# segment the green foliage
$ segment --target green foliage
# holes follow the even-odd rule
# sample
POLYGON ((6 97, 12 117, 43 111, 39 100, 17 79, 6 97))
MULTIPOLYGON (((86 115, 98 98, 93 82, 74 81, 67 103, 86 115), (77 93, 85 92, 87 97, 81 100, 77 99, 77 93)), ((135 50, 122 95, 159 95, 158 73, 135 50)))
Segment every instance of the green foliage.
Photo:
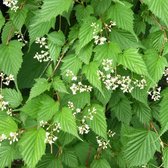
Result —
POLYGON ((108 168, 113 167, 117 168, 154 167, 168 167, 168 102, 168 17, 168 0, 162 0, 13 0, 9 1, 3 0, 1 5, 0 16, 0 121, 0 168, 10 167, 39 168, 108 168))

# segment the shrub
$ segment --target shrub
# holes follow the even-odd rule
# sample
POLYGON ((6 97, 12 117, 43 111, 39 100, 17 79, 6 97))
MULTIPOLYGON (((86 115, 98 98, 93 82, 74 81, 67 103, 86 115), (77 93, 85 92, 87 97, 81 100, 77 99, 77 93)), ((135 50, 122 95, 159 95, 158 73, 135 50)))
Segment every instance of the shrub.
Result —
POLYGON ((168 14, 168 1, 163 0, 38 0, 3 0, 0 13, 0 29, 1 33, 0 56, 0 139, 0 167, 18 167, 25 166, 29 168, 59 168, 63 167, 82 168, 86 167, 95 168, 103 168, 118 167, 122 168, 131 167, 168 167, 168 91, 167 87, 168 77, 168 44, 167 40, 168 14))

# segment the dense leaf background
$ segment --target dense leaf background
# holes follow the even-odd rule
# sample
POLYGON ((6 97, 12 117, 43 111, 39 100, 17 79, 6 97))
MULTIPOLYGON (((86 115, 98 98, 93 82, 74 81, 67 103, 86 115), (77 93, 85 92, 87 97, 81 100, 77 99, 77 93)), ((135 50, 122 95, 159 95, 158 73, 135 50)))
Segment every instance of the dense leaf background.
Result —
POLYGON ((162 0, 10 0, 2 0, 0 4, 0 102, 0 168, 10 167, 25 168, 126 168, 144 167, 149 168, 160 167, 168 168, 168 65, 168 0, 162 0))

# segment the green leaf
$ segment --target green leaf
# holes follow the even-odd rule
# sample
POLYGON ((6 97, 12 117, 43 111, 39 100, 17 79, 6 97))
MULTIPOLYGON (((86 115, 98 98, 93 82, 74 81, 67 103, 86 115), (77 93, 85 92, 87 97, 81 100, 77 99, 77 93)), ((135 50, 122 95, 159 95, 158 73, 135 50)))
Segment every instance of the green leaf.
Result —
POLYGON ((167 123, 168 119, 168 112, 167 114, 168 106, 168 102, 167 104, 168 96, 168 90, 166 89, 162 95, 162 99, 160 103, 159 115, 161 127, 161 134, 162 134, 168 130, 168 121, 167 123))
POLYGON ((95 0, 90 2, 92 2, 92 5, 94 8, 95 15, 96 14, 100 16, 104 13, 105 13, 108 8, 109 8, 111 4, 111 0, 106 0, 105 4, 104 1, 100 0, 102 1, 98 0, 95 0))
POLYGON ((101 30, 101 24, 100 22, 95 20, 96 19, 91 17, 86 19, 85 19, 80 28, 79 33, 79 41, 76 51, 77 54, 79 54, 80 50, 85 46, 92 40, 94 35, 93 32, 96 34, 97 33, 101 30), (93 22, 99 27, 95 30, 93 29, 96 29, 92 26, 91 26, 93 22))
POLYGON ((3 28, 1 37, 2 41, 2 44, 7 44, 9 41, 14 35, 14 33, 16 30, 12 22, 10 21, 8 21, 3 28))
POLYGON ((75 138, 73 135, 62 131, 59 133, 59 139, 58 140, 59 142, 63 147, 67 145, 72 142, 75 138))
POLYGON ((71 101, 74 105, 76 108, 84 108, 85 105, 90 105, 90 93, 86 92, 81 92, 83 93, 78 93, 74 95, 68 94, 70 95, 65 95, 62 100, 62 106, 65 105, 63 106, 67 106, 68 102, 71 101))
POLYGON ((69 70, 73 72, 75 76, 76 74, 77 76, 78 71, 81 69, 82 65, 82 63, 80 59, 74 55, 69 55, 63 59, 63 65, 61 67, 61 72, 62 76, 65 76, 67 70, 69 70))
POLYGON ((166 24, 167 27, 168 25, 168 17, 167 19, 168 11, 168 1, 162 0, 145 0, 144 3, 146 3, 151 11, 158 17, 166 24))
POLYGON ((26 131, 22 136, 19 142, 19 145, 22 156, 25 163, 28 167, 33 168, 34 168, 45 152, 46 145, 45 142, 45 131, 41 128, 37 130, 34 130, 26 131))
POLYGON ((22 53, 21 48, 22 50, 22 44, 20 42, 13 40, 15 41, 11 41, 8 45, 1 44, 0 47, 0 56, 1 54, 0 61, 0 68, 4 73, 10 75, 8 74, 13 74, 15 77, 15 79, 17 75, 20 68, 21 68, 22 60, 22 53))
POLYGON ((21 31, 21 29, 25 22, 27 16, 28 10, 25 6, 24 8, 16 10, 18 11, 16 12, 11 12, 10 17, 11 20, 13 24, 18 31, 21 31))
POLYGON ((14 120, 13 121, 12 117, 6 115, 8 114, 4 113, 1 111, 0 116, 0 136, 2 134, 6 134, 4 135, 9 136, 10 133, 12 132, 16 132, 18 129, 18 127, 14 120))
POLYGON ((105 114, 105 108, 97 104, 93 104, 91 107, 91 111, 94 108, 96 108, 96 114, 94 114, 93 120, 87 120, 87 122, 91 129, 98 135, 104 138, 105 139, 107 139, 107 126, 105 114))
POLYGON ((50 154, 47 154, 43 156, 37 165, 36 168, 63 168, 62 165, 61 160, 57 159, 56 158, 55 156, 50 154))
POLYGON ((52 26, 53 28, 55 24, 55 19, 52 19, 52 20, 40 23, 37 24, 36 19, 34 18, 32 18, 32 20, 28 28, 30 39, 30 44, 32 44, 35 40, 37 37, 41 37, 48 33, 52 26))
POLYGON ((129 124, 129 123, 131 120, 132 116, 131 105, 130 105, 131 103, 126 96, 118 94, 112 94, 112 98, 115 97, 115 98, 114 102, 113 99, 111 99, 110 104, 111 111, 113 114, 113 111, 118 120, 124 123, 129 124))
POLYGON ((59 56, 61 51, 61 47, 64 45, 65 41, 65 37, 62 31, 57 31, 59 32, 53 32, 49 34, 48 35, 48 44, 50 55, 54 62, 55 64, 59 56))
POLYGON ((5 18, 3 16, 1 10, 0 13, 0 32, 2 28, 5 23, 5 18))
POLYGON ((116 3, 110 7, 107 13, 107 18, 112 20, 116 22, 116 25, 117 27, 130 32, 135 35, 133 28, 133 24, 134 16, 133 18, 134 13, 133 12, 130 8, 129 6, 124 4, 124 5, 117 3, 116 3))
POLYGON ((90 43, 88 44, 80 50, 79 54, 78 55, 79 59, 86 64, 89 64, 90 58, 91 60, 92 52, 93 45, 94 44, 90 43))
POLYGON ((148 76, 147 68, 143 59, 141 55, 139 54, 137 49, 130 48, 130 49, 125 50, 123 54, 119 55, 118 60, 119 63, 123 65, 123 66, 127 68, 133 72, 137 73, 138 74, 148 76))
POLYGON ((57 91, 61 93, 68 93, 65 83, 64 84, 63 80, 59 79, 61 78, 57 76, 56 77, 55 76, 53 80, 52 87, 53 87, 55 91, 57 91))
POLYGON ((148 96, 147 91, 147 89, 140 89, 136 87, 132 90, 131 94, 132 96, 132 97, 140 102, 141 102, 146 105, 148 105, 147 100, 148 96))
POLYGON ((124 155, 126 160, 130 167, 135 166, 140 166, 144 165, 148 163, 150 159, 152 159, 157 149, 158 150, 160 148, 160 144, 158 138, 158 136, 154 132, 146 130, 133 129, 127 134, 124 135, 128 138, 128 141, 125 146, 124 151, 124 155))
POLYGON ((152 50, 148 50, 145 54, 145 55, 144 59, 148 70, 149 74, 154 82, 156 82, 153 85, 153 86, 162 78, 164 70, 165 70, 165 68, 168 64, 166 58, 162 56, 159 56, 156 51, 152 50))
POLYGON ((54 120, 56 122, 60 123, 61 129, 62 130, 65 132, 69 133, 77 137, 78 139, 79 137, 77 131, 77 127, 74 116, 73 116, 72 112, 69 108, 65 107, 63 108, 62 109, 62 110, 55 115, 54 120))
POLYGON ((37 17, 38 20, 35 22, 38 24, 42 22, 50 21, 50 20, 54 18, 54 20, 56 16, 64 14, 62 13, 64 12, 68 12, 68 11, 71 6, 73 1, 71 0, 56 0, 58 1, 52 0, 44 0, 43 3, 42 7, 41 8, 38 12, 36 17, 37 17))
POLYGON ((101 82, 97 73, 98 69, 98 65, 99 66, 97 62, 90 62, 90 63, 89 65, 85 65, 83 68, 83 70, 82 70, 90 84, 91 84, 95 87, 103 94, 102 89, 102 87, 101 82))
POLYGON ((168 168, 168 147, 165 147, 163 150, 163 160, 164 168, 168 168))
POLYGON ((94 160, 91 164, 91 168, 111 168, 111 167, 107 160, 103 159, 98 159, 100 160, 94 160))
POLYGON ((120 47, 121 49, 136 48, 144 48, 144 46, 142 46, 142 44, 138 41, 137 40, 131 33, 124 30, 117 29, 113 28, 111 31, 110 36, 110 40, 113 42, 117 43, 120 47))
POLYGON ((73 151, 69 149, 65 150, 64 150, 62 154, 62 162, 69 167, 78 167, 78 159, 74 151, 73 151))
POLYGON ((15 89, 5 88, 7 89, 3 89, 2 92, 3 97, 4 95, 4 100, 8 102, 9 102, 9 106, 13 108, 14 108, 18 107, 21 103, 23 99, 21 93, 16 91, 15 89))
POLYGON ((59 103, 54 101, 50 96, 44 94, 44 95, 39 96, 35 98, 34 98, 26 103, 21 110, 23 112, 29 116, 33 118, 38 120, 39 121, 44 120, 42 121, 47 121, 51 119, 55 113, 59 110, 59 103))
POLYGON ((144 104, 140 102, 135 102, 135 104, 133 106, 133 111, 135 112, 141 123, 145 124, 149 124, 149 121, 152 119, 151 110, 149 106, 144 104))
POLYGON ((9 142, 3 142, 0 147, 0 168, 9 167, 11 167, 12 162, 15 158, 16 154, 15 144, 9 144, 9 142))
POLYGON ((35 80, 36 82, 32 88, 31 89, 29 99, 30 100, 33 98, 38 96, 46 91, 50 89, 51 84, 49 83, 48 83, 47 79, 43 78, 39 78, 35 80))
POLYGON ((111 59, 115 62, 117 61, 117 57, 119 53, 121 53, 120 47, 119 47, 117 43, 109 42, 111 43, 105 43, 107 44, 97 46, 94 50, 95 54, 94 59, 94 61, 96 61, 100 64, 101 64, 103 59, 111 59))

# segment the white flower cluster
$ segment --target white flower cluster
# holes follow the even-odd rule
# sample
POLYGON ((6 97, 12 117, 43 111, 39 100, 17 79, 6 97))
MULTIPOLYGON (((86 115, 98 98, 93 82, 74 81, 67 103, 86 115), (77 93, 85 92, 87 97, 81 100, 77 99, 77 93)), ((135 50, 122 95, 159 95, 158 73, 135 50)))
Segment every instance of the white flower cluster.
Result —
POLYGON ((23 34, 19 32, 15 32, 15 36, 16 35, 19 42, 21 42, 25 45, 29 42, 24 39, 24 35, 23 34))
POLYGON ((18 0, 3 0, 3 4, 10 8, 12 10, 16 12, 19 7, 18 4, 18 0))
POLYGON ((89 107, 88 111, 88 115, 87 116, 83 116, 81 123, 82 123, 81 126, 78 127, 79 133, 80 134, 84 135, 82 134, 88 134, 90 130, 90 128, 88 124, 86 124, 86 119, 93 120, 94 116, 96 113, 97 110, 94 106, 91 110, 89 107))
POLYGON ((110 21, 110 23, 108 24, 105 23, 104 25, 104 29, 108 30, 110 33, 112 28, 114 26, 116 26, 116 22, 114 21, 110 21))
POLYGON ((18 141, 18 139, 19 133, 15 132, 10 132, 10 133, 8 138, 5 134, 1 134, 0 137, 0 146, 2 141, 3 142, 5 140, 9 140, 10 145, 11 144, 18 141))
POLYGON ((72 94, 74 94, 75 95, 79 90, 80 93, 85 92, 91 92, 92 91, 92 87, 87 85, 84 85, 80 82, 79 81, 76 85, 74 82, 70 88, 72 92, 72 94))
POLYGON ((33 58, 37 59, 39 62, 47 62, 51 60, 52 60, 49 53, 48 49, 47 40, 45 37, 40 37, 42 38, 36 38, 35 44, 36 43, 40 45, 40 48, 44 48, 46 50, 41 50, 39 54, 39 52, 36 52, 35 56, 33 58))
POLYGON ((100 80, 104 83, 105 87, 109 90, 117 90, 115 89, 120 88, 123 92, 124 93, 131 93, 132 91, 135 87, 138 87, 143 90, 146 85, 146 80, 144 79, 138 80, 134 80, 129 77, 131 76, 123 76, 116 74, 115 75, 115 71, 112 65, 112 60, 106 59, 105 58, 102 62, 102 65, 104 72, 100 70, 97 71, 97 73, 99 77, 100 80))
POLYGON ((78 127, 79 133, 79 134, 83 135, 84 134, 88 134, 90 130, 90 128, 88 124, 82 122, 82 125, 78 127))
POLYGON ((154 87, 156 88, 152 88, 152 90, 147 93, 151 96, 151 99, 155 101, 159 100, 161 96, 160 97, 161 87, 154 87))
MULTIPOLYGON (((51 146, 58 138, 59 137, 55 135, 58 133, 59 133, 61 128, 60 123, 56 123, 54 124, 49 126, 46 130, 47 130, 46 134, 45 143, 49 143, 51 146)), ((48 124, 48 123, 44 121, 42 122, 41 122, 43 126, 41 127, 43 127, 48 124)))
POLYGON ((109 147, 109 142, 111 141, 107 140, 109 141, 106 141, 103 139, 97 136, 96 138, 98 145, 99 150, 100 149, 104 149, 102 150, 107 149, 108 145, 109 147))
POLYGON ((164 72, 165 73, 163 73, 166 78, 166 82, 168 83, 168 68, 166 68, 164 72))
POLYGON ((14 80, 14 75, 10 74, 10 75, 5 77, 5 74, 1 72, 0 75, 0 76, 2 83, 8 86, 12 80, 13 82, 14 80))
POLYGON ((18 135, 20 135, 16 132, 11 132, 8 139, 10 142, 11 145, 13 142, 17 142, 18 140, 18 135))
POLYGON ((67 70, 66 73, 66 75, 64 76, 70 77, 72 81, 76 81, 77 80, 77 76, 75 76, 73 72, 71 70, 67 70))
POLYGON ((76 109, 75 108, 74 104, 72 103, 74 102, 68 101, 68 108, 70 108, 72 110, 76 109))
POLYGON ((48 122, 46 121, 41 120, 39 124, 41 125, 39 126, 44 128, 47 124, 48 126, 48 122))
POLYGON ((111 138, 112 136, 113 138, 116 133, 111 130, 108 130, 107 135, 111 138))
POLYGON ((5 101, 4 101, 3 97, 4 98, 0 93, 0 108, 2 111, 8 109, 9 103, 5 101))
MULTIPOLYGON (((96 45, 102 45, 108 40, 104 37, 99 35, 97 35, 97 33, 99 29, 99 25, 95 23, 92 23, 91 26, 92 27, 94 28, 93 32, 93 36, 94 42, 96 45)), ((103 31, 102 29, 101 32, 103 31)))

